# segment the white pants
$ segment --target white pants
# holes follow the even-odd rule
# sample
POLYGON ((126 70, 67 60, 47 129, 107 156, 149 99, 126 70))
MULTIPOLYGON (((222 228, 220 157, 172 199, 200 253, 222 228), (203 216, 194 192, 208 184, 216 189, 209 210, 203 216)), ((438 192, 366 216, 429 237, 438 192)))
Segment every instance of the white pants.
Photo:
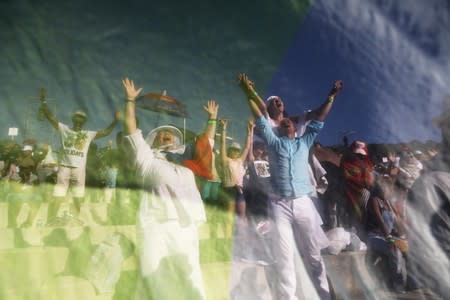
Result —
POLYGON ((192 224, 187 226, 181 226, 178 221, 168 221, 159 223, 155 222, 138 225, 137 232, 137 239, 141 279, 138 285, 136 299, 184 299, 189 300, 206 299, 199 259, 199 244, 197 226, 192 224))
MULTIPOLYGON (((325 264, 320 252, 322 248, 327 247, 329 242, 321 227, 322 220, 315 207, 311 199, 307 196, 303 196, 292 200, 278 200, 273 202, 273 216, 276 229, 274 244, 274 254, 277 261, 278 279, 278 299, 283 300, 287 299, 290 300, 299 299, 296 295, 297 285, 296 275, 303 270, 296 270, 295 265, 295 257, 298 251, 302 255, 305 266, 308 271, 310 279, 314 285, 318 295, 322 299, 329 299, 329 288, 326 276, 325 264)), ((299 282, 302 287, 307 286, 304 282, 299 282)))

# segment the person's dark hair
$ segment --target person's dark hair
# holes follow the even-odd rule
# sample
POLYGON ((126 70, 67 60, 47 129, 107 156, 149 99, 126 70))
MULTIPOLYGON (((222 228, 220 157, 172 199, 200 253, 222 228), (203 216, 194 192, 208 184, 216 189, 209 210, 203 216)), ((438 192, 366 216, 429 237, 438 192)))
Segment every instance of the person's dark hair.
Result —
POLYGON ((253 144, 253 149, 255 150, 259 149, 264 151, 265 149, 265 144, 263 142, 255 141, 253 144))

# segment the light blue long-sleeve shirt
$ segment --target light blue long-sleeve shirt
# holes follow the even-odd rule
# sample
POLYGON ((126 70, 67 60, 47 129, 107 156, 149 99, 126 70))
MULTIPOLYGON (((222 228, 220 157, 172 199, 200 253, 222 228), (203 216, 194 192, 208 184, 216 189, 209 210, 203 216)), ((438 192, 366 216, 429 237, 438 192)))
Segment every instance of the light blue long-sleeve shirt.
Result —
POLYGON ((288 198, 293 197, 298 197, 312 193, 313 189, 310 182, 308 171, 308 162, 309 150, 318 134, 322 128, 324 123, 313 119, 307 126, 303 136, 292 139, 285 137, 279 137, 274 134, 270 125, 265 117, 262 116, 256 119, 256 127, 268 148, 272 182, 275 191, 279 196, 288 198))

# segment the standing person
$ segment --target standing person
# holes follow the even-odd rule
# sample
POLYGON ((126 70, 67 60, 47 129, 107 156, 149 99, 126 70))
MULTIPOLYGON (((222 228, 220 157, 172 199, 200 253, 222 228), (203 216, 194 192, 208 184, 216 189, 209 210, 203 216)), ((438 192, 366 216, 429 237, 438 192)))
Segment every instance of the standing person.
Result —
POLYGON ((136 89, 133 82, 125 77, 123 84, 125 91, 125 131, 124 142, 128 147, 134 162, 134 166, 141 179, 142 192, 137 220, 137 245, 141 278, 135 299, 206 299, 199 259, 199 244, 197 228, 201 223, 205 222, 205 210, 200 194, 197 188, 193 172, 189 169, 166 159, 166 153, 177 150, 183 141, 181 132, 173 126, 161 126, 153 130, 148 136, 155 138, 144 140, 141 130, 136 127, 135 106, 135 100, 143 88, 136 89))
POLYGON ((54 198, 49 205, 48 214, 48 219, 50 221, 56 217, 61 204, 64 200, 70 185, 73 187, 73 199, 76 216, 78 217, 82 201, 85 191, 86 166, 87 154, 92 140, 108 136, 112 131, 120 119, 120 111, 116 110, 112 123, 105 129, 98 131, 94 131, 82 130, 87 120, 87 116, 84 112, 80 111, 75 112, 72 116, 72 128, 60 122, 50 110, 45 99, 41 98, 41 109, 52 126, 59 131, 61 139, 62 148, 57 177, 57 182, 53 194, 54 198))
MULTIPOLYGON (((246 74, 239 74, 238 78, 241 88, 248 97, 254 99, 255 102, 268 121, 275 134, 279 136, 279 129, 281 122, 284 118, 289 118, 294 124, 296 128, 296 136, 302 136, 306 130, 306 126, 319 114, 320 107, 314 110, 310 110, 302 114, 291 116, 286 112, 285 105, 282 99, 278 96, 269 96, 264 102, 255 90, 254 83, 250 80, 246 74)), ((309 159, 308 170, 311 183, 314 188, 312 197, 314 203, 322 215, 323 208, 324 205, 319 197, 318 193, 323 194, 328 186, 325 177, 326 172, 313 152, 309 159), (320 188, 317 188, 319 183, 320 188)))
POLYGON ((369 153, 366 145, 363 141, 357 140, 350 145, 349 149, 342 158, 340 167, 343 177, 344 191, 347 201, 344 205, 347 207, 346 212, 349 215, 346 222, 349 227, 353 226, 357 229, 358 233, 363 240, 365 239, 364 232, 362 225, 364 218, 364 214, 365 208, 369 199, 374 180, 373 171, 373 165, 369 157, 369 153))
POLYGON ((228 121, 223 119, 219 121, 222 128, 221 137, 221 148, 220 153, 223 170, 222 184, 228 206, 227 213, 228 221, 227 223, 226 236, 231 238, 234 212, 236 211, 241 220, 245 222, 246 219, 245 214, 245 201, 243 191, 243 179, 245 172, 244 163, 249 151, 250 142, 253 137, 253 127, 249 122, 247 129, 247 136, 245 148, 241 151, 239 143, 233 142, 230 147, 226 148, 226 133, 228 121))
POLYGON ((277 260, 278 278, 278 299, 297 299, 296 292, 297 284, 294 260, 296 249, 302 254, 306 267, 309 271, 310 276, 321 299, 329 299, 330 297, 324 262, 320 250, 328 246, 328 240, 321 227, 322 221, 309 195, 312 191, 308 175, 308 160, 309 150, 322 127, 323 123, 331 108, 335 97, 343 86, 342 81, 336 81, 327 99, 317 111, 315 118, 308 125, 303 136, 296 138, 296 128, 291 119, 285 118, 280 121, 279 136, 275 135, 267 119, 254 97, 250 95, 249 102, 252 112, 256 119, 256 127, 261 134, 268 148, 272 182, 274 190, 277 196, 273 201, 273 213, 274 221, 277 231, 276 239, 274 243, 274 252, 277 260))

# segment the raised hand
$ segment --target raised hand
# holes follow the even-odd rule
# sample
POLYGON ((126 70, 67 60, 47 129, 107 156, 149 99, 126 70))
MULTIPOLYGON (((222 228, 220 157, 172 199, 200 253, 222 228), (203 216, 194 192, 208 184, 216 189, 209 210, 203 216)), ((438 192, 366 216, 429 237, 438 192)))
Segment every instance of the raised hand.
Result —
POLYGON ((210 119, 216 119, 218 114, 219 106, 215 101, 211 99, 212 100, 208 100, 206 105, 203 107, 204 109, 208 114, 210 119))
POLYGON ((142 88, 139 88, 137 91, 136 89, 133 81, 128 79, 129 78, 124 78, 126 79, 122 80, 122 83, 124 87, 126 95, 126 99, 132 101, 134 101, 138 95, 139 95, 142 90, 142 88))
POLYGON ((221 125, 222 129, 223 130, 225 130, 226 129, 228 124, 228 120, 224 119, 220 119, 219 124, 221 125))
POLYGON ((238 76, 238 78, 239 84, 244 91, 245 92, 247 93, 255 91, 254 90, 254 84, 248 77, 245 73, 240 73, 238 76))
POLYGON ((332 88, 329 94, 329 96, 333 96, 334 98, 339 92, 339 91, 343 89, 344 84, 342 80, 336 80, 334 83, 332 88))

